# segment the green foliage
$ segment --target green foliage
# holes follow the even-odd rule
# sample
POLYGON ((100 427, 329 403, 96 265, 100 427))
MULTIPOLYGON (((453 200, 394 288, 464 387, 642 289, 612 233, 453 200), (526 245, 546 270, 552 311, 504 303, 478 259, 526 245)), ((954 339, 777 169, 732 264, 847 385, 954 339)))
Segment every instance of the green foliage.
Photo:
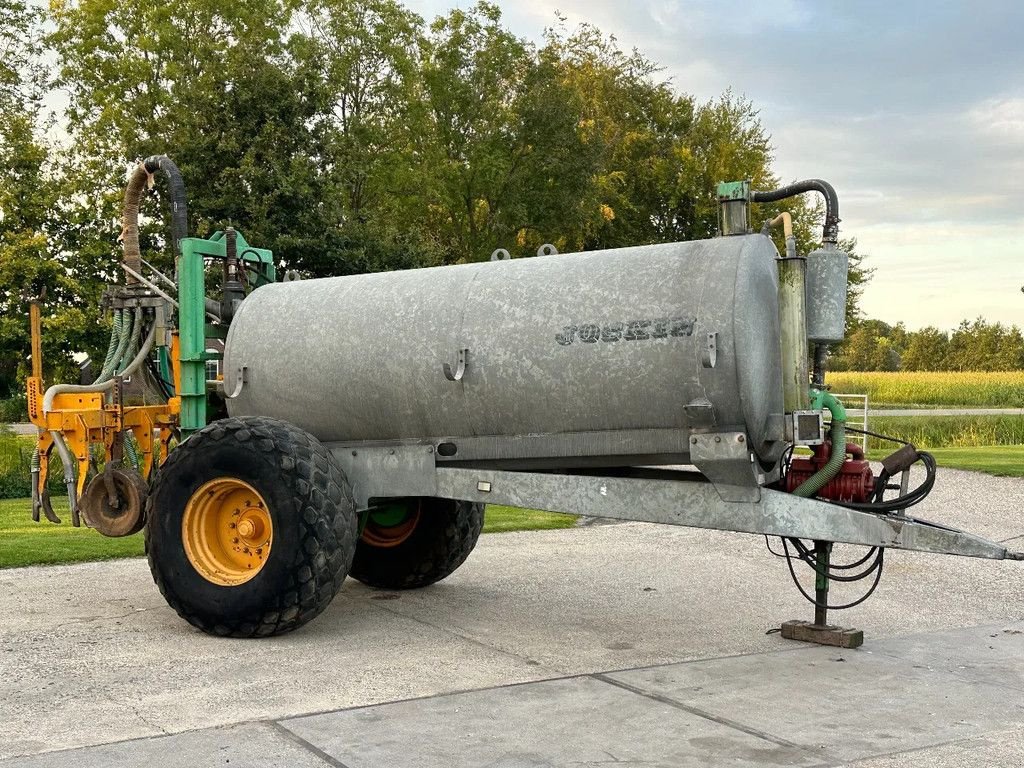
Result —
MULTIPOLYGON (((5 399, 0 399, 0 429, 2 431, 2 426, 7 424, 25 422, 28 420, 27 408, 27 396, 23 393, 19 393, 5 399)), ((0 431, 0 440, 3 440, 3 433, 0 431)))
POLYGON ((43 44, 39 9, 16 0, 0 0, 0 27, 6 32, 0 46, 0 398, 9 397, 19 391, 18 378, 26 376, 29 343, 27 298, 46 293, 49 302, 43 323, 48 332, 43 351, 48 374, 55 378, 75 380, 77 369, 69 352, 87 347, 95 332, 95 316, 87 303, 92 293, 57 247, 55 223, 61 187, 51 167, 52 150, 41 138, 47 126, 40 102, 47 85, 42 59, 43 44))
POLYGON ((833 370, 854 371, 1009 371, 1024 370, 1024 336, 1017 326, 1006 327, 1001 323, 990 323, 980 317, 972 322, 965 320, 950 334, 929 326, 918 331, 908 331, 901 323, 893 326, 878 320, 855 320, 849 328, 846 339, 828 363, 833 370))
MULTIPOLYGON (((0 499, 30 496, 31 490, 30 466, 34 444, 32 440, 15 435, 6 428, 6 424, 0 423, 0 499)), ((62 497, 65 491, 62 479, 63 475, 61 463, 55 455, 50 462, 48 477, 48 488, 54 498, 62 497)))
MULTIPOLYGON (((770 141, 753 104, 732 93, 701 104, 665 80, 656 64, 587 23, 572 30, 559 18, 538 46, 517 37, 504 26, 497 6, 486 2, 451 11, 429 24, 395 0, 171 0, 157 4, 52 0, 47 11, 22 0, 0 0, 1 26, 17 32, 0 47, 0 398, 18 390, 27 370, 26 293, 47 289, 44 356, 48 380, 75 380, 71 351, 101 354, 108 331, 96 308, 105 283, 119 281, 119 214, 126 172, 142 157, 171 154, 186 178, 191 233, 204 237, 227 224, 243 230, 249 241, 273 249, 283 266, 322 276, 486 259, 496 246, 526 257, 547 241, 566 251, 708 237, 717 231, 716 182, 747 178, 760 188, 777 186, 770 141), (67 146, 50 146, 40 97, 58 87, 69 96, 61 122, 67 146)), ((144 258, 173 272, 173 256, 166 252, 169 210, 161 177, 142 209, 141 242, 144 258)), ((793 214, 802 251, 814 247, 822 206, 793 200, 754 208, 755 227, 785 208, 793 214)))

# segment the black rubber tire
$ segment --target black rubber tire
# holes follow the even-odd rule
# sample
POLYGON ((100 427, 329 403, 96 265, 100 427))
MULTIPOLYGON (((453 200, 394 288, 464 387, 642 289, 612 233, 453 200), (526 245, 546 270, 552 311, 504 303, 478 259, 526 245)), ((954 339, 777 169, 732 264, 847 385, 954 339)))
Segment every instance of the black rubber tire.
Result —
POLYGON ((173 450, 160 472, 147 504, 146 550, 153 579, 170 606, 189 623, 209 634, 234 637, 262 637, 293 631, 321 613, 339 590, 352 563, 358 534, 358 519, 346 475, 320 441, 308 433, 288 423, 263 417, 220 419, 197 432, 173 450), (252 579, 236 586, 221 586, 206 580, 194 567, 186 555, 182 535, 182 520, 186 503, 203 483, 225 475, 250 483, 265 498, 273 526, 273 542, 265 564, 252 579))
POLYGON ((357 543, 355 557, 350 572, 351 577, 369 586, 386 589, 400 590, 424 587, 446 578, 465 562, 477 543, 484 521, 484 504, 425 497, 420 500, 423 505, 419 522, 406 540, 395 546, 383 548, 371 545, 361 538, 357 543))

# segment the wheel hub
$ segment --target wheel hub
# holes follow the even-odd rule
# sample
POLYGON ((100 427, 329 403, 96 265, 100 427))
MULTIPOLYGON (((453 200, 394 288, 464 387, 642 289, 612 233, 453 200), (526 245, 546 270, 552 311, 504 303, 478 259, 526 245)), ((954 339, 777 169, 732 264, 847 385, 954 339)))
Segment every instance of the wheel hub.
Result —
POLYGON ((269 510, 261 494, 249 484, 236 478, 222 477, 207 482, 194 492, 186 505, 182 521, 182 538, 187 558, 199 574, 212 583, 222 586, 237 586, 253 578, 264 566, 271 550, 273 526, 269 510))

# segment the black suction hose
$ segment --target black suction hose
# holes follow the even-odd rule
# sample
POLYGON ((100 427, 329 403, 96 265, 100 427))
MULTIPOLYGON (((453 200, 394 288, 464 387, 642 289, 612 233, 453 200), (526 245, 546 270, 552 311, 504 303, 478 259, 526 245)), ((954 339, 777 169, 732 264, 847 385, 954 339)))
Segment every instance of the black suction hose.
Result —
POLYGON ((824 196, 826 204, 826 213, 823 231, 823 243, 836 244, 838 239, 839 209, 838 197, 832 185, 825 181, 818 179, 808 179, 770 191, 751 191, 750 196, 751 202, 772 202, 792 197, 805 192, 816 191, 824 196))
POLYGON ((167 175, 172 215, 171 233, 172 237, 172 249, 175 259, 180 255, 180 241, 188 236, 187 207, 184 182, 181 174, 175 163, 165 155, 147 157, 143 164, 150 174, 154 174, 157 170, 161 170, 167 175))

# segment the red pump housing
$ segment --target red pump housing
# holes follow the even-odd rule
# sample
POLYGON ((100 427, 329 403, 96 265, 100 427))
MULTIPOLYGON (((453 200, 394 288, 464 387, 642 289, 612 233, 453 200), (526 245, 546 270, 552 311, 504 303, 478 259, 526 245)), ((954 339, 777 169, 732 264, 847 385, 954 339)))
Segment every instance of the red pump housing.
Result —
MULTIPOLYGON (((864 457, 864 451, 860 445, 847 443, 846 452, 851 458, 846 459, 839 473, 823 488, 818 492, 817 497, 829 500, 862 503, 870 501, 874 488, 874 477, 869 463, 864 457)), ((814 474, 824 467, 831 455, 832 447, 830 440, 812 448, 813 455, 809 457, 796 457, 792 459, 786 479, 786 492, 792 492, 814 474)))

